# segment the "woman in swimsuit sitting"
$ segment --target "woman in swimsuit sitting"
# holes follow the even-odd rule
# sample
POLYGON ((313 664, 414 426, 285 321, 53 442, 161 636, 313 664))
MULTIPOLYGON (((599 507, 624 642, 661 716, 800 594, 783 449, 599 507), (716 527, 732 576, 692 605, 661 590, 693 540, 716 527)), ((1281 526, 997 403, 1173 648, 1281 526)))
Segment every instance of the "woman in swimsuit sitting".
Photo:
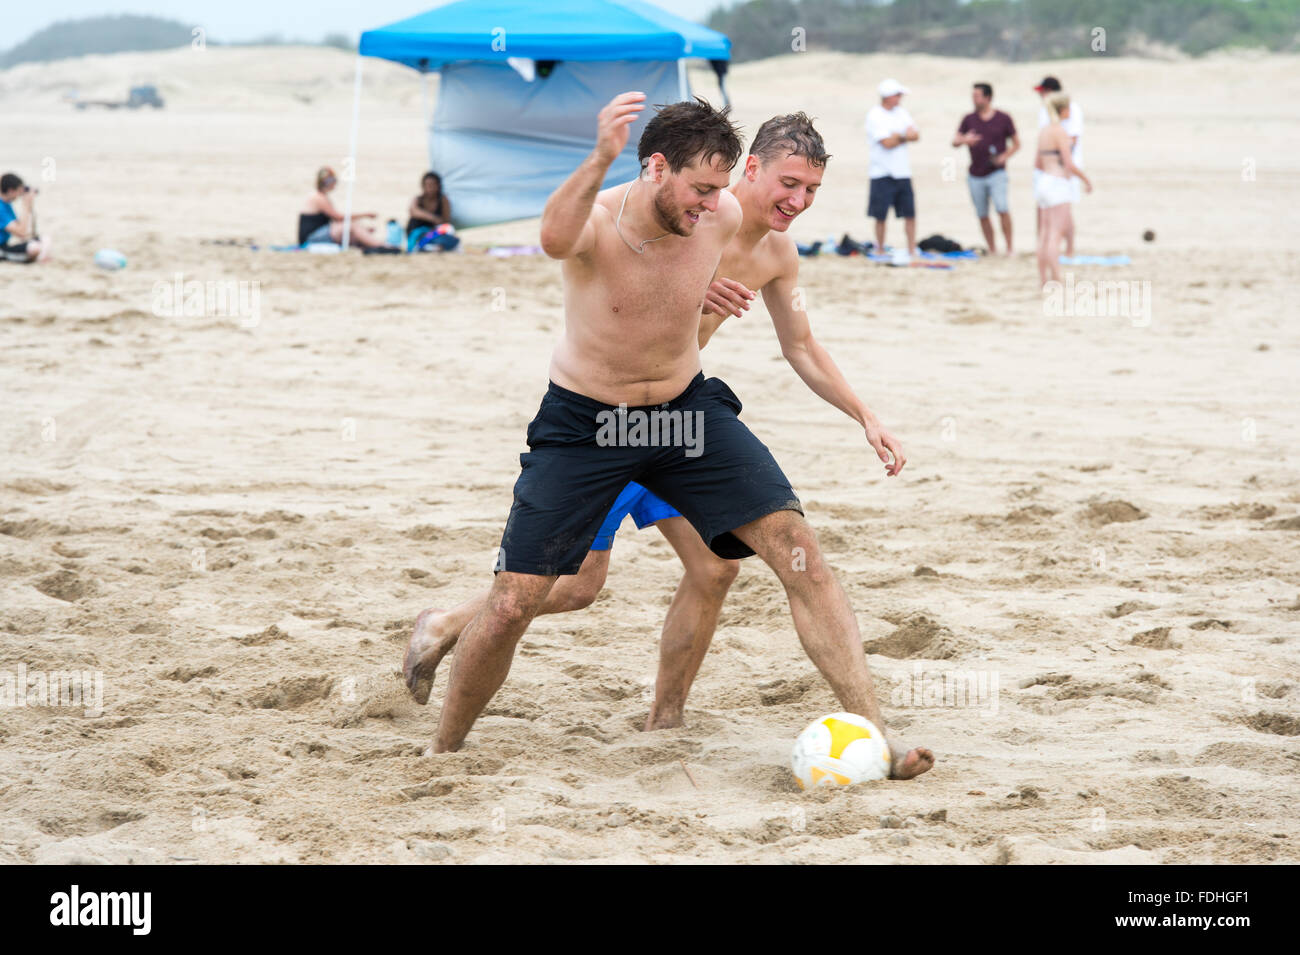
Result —
MULTIPOLYGON (((334 207, 327 194, 337 186, 337 178, 332 168, 324 167, 317 172, 316 190, 308 199, 299 216, 298 229, 298 245, 320 242, 342 243, 344 215, 334 207)), ((352 215, 349 244, 365 248, 386 248, 387 244, 374 224, 363 224, 358 220, 372 220, 376 218, 376 213, 361 213, 352 215)))
POLYGON ((1085 173, 1074 164, 1071 157, 1070 138, 1061 121, 1069 117, 1069 96, 1061 91, 1048 99, 1047 107, 1052 121, 1040 131, 1035 166, 1042 173, 1035 178, 1034 197, 1043 217, 1037 251, 1040 285, 1050 280, 1060 281, 1059 251, 1063 235, 1071 224, 1071 205, 1072 199, 1071 176, 1079 176, 1089 194, 1093 187, 1085 173))
POLYGON ((421 182, 421 193, 412 200, 409 210, 409 220, 407 226, 407 234, 412 233, 421 228, 435 229, 451 220, 450 203, 442 190, 442 180, 438 173, 431 171, 423 175, 421 182))

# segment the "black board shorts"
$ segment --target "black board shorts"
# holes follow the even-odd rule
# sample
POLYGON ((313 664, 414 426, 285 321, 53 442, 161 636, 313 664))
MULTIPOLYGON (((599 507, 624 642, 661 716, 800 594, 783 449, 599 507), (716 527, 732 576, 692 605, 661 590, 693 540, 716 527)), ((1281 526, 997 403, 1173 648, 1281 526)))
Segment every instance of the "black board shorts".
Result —
POLYGON ((890 208, 894 209, 896 217, 906 219, 915 218, 915 201, 911 178, 895 178, 886 176, 870 179, 867 215, 871 219, 882 220, 886 219, 890 208))
POLYGON ((522 470, 514 488, 514 501, 502 538, 495 570, 548 576, 577 574, 611 506, 630 481, 638 482, 685 515, 715 554, 728 560, 751 556, 754 552, 731 533, 734 529, 778 510, 802 511, 801 504, 767 447, 738 419, 742 404, 725 382, 699 374, 677 398, 655 406, 610 406, 551 383, 527 432, 528 451, 520 456, 522 470))

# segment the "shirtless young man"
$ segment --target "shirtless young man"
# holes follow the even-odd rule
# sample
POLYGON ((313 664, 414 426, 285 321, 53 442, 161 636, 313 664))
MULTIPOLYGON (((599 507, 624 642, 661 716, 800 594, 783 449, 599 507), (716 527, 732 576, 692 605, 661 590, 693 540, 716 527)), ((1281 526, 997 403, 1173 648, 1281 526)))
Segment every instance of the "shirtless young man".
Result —
MULTIPOLYGON (((550 199, 542 221, 543 249, 565 263, 566 331, 551 360, 552 385, 529 431, 529 441, 492 588, 460 638, 434 751, 458 749, 477 715, 504 681, 519 637, 545 604, 558 574, 577 574, 611 504, 633 477, 674 504, 718 557, 739 558, 757 552, 784 583, 801 642, 846 709, 863 715, 884 729, 851 607, 827 566, 788 483, 766 449, 738 420, 739 402, 723 382, 699 374, 700 307, 723 250, 741 225, 741 205, 725 185, 741 147, 725 116, 700 103, 668 106, 648 125, 640 143, 641 179, 598 193, 605 171, 626 142, 628 125, 642 108, 643 94, 623 94, 601 111, 596 151, 550 199), (607 445, 597 435, 600 416, 619 412, 683 412, 703 420, 703 441, 693 448, 607 445), (797 546, 807 557, 799 570, 789 558, 797 546)), ((405 668, 412 691, 426 695, 436 661, 417 627, 405 668)), ((904 778, 929 770, 934 758, 928 750, 893 748, 894 776, 904 778)), ((687 685, 699 663, 692 645, 660 650, 687 685)), ((882 435, 877 450, 887 460, 882 435)))

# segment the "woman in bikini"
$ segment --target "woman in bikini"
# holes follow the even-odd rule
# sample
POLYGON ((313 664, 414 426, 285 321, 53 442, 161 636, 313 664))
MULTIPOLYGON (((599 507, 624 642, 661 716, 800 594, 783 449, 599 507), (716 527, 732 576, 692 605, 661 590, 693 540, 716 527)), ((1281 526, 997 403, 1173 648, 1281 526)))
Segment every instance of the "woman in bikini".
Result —
MULTIPOLYGON (((299 215, 298 238, 299 245, 318 242, 342 243, 344 215, 334 207, 328 195, 337 185, 337 178, 332 168, 324 167, 317 172, 316 191, 309 197, 299 215)), ((359 221, 376 219, 376 213, 361 213, 352 215, 349 244, 365 248, 384 248, 388 245, 379 234, 376 224, 359 221)))
POLYGON ((1060 281, 1059 251, 1063 235, 1071 223, 1071 205, 1073 198, 1070 176, 1078 176, 1089 194, 1093 189, 1087 175, 1072 162, 1070 138, 1061 121, 1069 117, 1069 96, 1061 91, 1048 99, 1047 104, 1051 122, 1039 132, 1035 168, 1040 172, 1034 184, 1034 197, 1043 217, 1037 251, 1040 285, 1045 285, 1048 280, 1060 281))

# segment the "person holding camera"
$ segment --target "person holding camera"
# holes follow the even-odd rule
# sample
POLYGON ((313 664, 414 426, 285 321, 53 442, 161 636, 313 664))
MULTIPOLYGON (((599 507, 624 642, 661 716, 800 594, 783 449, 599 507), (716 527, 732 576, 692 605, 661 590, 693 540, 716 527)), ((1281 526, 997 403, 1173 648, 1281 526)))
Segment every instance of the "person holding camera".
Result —
POLYGON ((0 260, 25 263, 46 259, 49 244, 36 236, 34 203, 38 191, 24 184, 20 177, 12 173, 5 173, 0 179, 0 260), (14 202, 19 203, 19 211, 15 211, 14 202))

